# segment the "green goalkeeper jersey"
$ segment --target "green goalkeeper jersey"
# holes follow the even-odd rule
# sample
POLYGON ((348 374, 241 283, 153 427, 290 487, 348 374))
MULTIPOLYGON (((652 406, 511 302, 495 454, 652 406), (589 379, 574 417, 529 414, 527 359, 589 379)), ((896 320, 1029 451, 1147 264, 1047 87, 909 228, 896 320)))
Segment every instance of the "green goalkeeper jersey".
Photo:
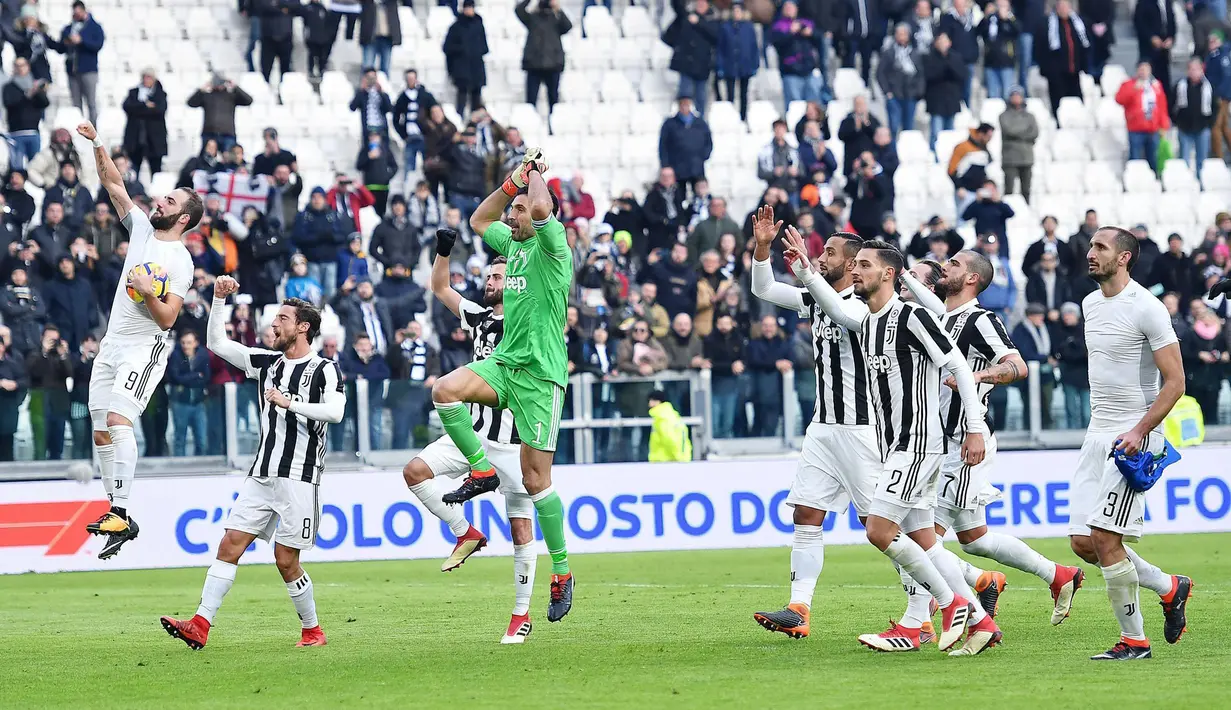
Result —
POLYGON ((565 387, 568 378, 566 344, 564 336, 568 297, 573 275, 572 252, 567 243, 564 226, 553 216, 543 223, 535 222, 535 236, 521 242, 513 240, 511 228, 501 221, 493 222, 483 235, 484 242, 507 259, 504 293, 504 324, 503 337, 490 357, 505 366, 523 370, 533 377, 565 387))

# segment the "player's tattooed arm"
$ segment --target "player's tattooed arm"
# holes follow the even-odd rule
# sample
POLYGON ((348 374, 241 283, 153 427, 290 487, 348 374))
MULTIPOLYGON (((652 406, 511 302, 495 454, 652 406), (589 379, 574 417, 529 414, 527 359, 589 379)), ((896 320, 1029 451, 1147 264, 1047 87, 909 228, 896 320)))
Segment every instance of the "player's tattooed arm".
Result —
POLYGON ((101 185, 108 193, 120 219, 124 218, 133 209, 133 204, 126 190, 122 176, 116 168, 104 145, 97 141, 97 130, 89 121, 80 124, 77 128, 78 134, 94 143, 93 152, 101 185))
POLYGON ((1011 354, 1004 358, 1001 362, 979 371, 975 376, 977 382, 998 385, 1010 384, 1021 380, 1026 377, 1028 370, 1021 356, 1016 354, 1011 354))

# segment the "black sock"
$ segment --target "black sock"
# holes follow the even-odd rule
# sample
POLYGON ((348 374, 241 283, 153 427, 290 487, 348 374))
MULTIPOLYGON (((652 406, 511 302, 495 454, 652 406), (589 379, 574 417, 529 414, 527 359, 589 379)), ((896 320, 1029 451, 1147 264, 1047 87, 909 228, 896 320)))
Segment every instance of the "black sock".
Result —
POLYGON ((126 508, 115 506, 113 505, 111 508, 111 512, 120 517, 127 520, 127 515, 126 508))

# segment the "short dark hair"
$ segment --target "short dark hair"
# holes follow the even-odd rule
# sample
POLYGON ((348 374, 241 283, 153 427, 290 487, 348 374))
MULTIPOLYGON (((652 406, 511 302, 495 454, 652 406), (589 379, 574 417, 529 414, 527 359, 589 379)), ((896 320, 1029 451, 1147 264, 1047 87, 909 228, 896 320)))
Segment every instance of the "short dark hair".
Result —
POLYGON ((776 129, 780 125, 785 128, 788 128, 788 122, 781 118, 779 118, 774 120, 771 126, 772 129, 776 129))
POLYGON ((968 270, 975 273, 979 278, 978 285, 978 292, 982 293, 985 289, 989 287, 994 276, 994 267, 988 258, 981 253, 973 250, 964 250, 960 253, 966 253, 970 259, 968 266, 968 270))
POLYGON ((652 401, 665 402, 669 401, 665 392, 660 389, 655 389, 647 396, 647 401, 652 401))
MULTIPOLYGON (((561 208, 559 200, 554 190, 548 187, 548 193, 552 203, 552 208, 551 215, 559 218, 561 214, 561 208)), ((522 188, 518 190, 517 195, 528 195, 528 188, 522 188)))
POLYGON ((320 311, 311 303, 302 299, 296 298, 288 298, 283 300, 282 305, 291 307, 295 309, 296 323, 308 323, 309 327, 307 334, 307 340, 310 342, 316 339, 320 332, 321 318, 320 311))
POLYGON ((1106 231, 1111 232, 1114 238, 1114 244, 1117 251, 1117 257, 1119 252, 1127 252, 1131 255, 1126 268, 1131 271, 1138 262, 1140 254, 1140 244, 1138 238, 1131 232, 1122 228, 1113 226, 1101 226, 1095 233, 1106 231))
POLYGON ((931 259, 922 259, 915 263, 927 267, 927 277, 923 281, 924 285, 935 288, 937 283, 940 279, 942 274, 942 267, 940 263, 931 259))
POLYGON ((201 219, 204 214, 204 208, 203 201, 199 193, 190 188, 183 188, 184 191, 188 193, 188 197, 183 203, 181 207, 181 214, 187 214, 189 218, 188 224, 185 227, 185 232, 193 229, 199 224, 201 219))
POLYGON ((493 258, 489 264, 489 267, 497 265, 507 264, 507 258, 502 255, 498 255, 493 258))
POLYGON ((991 124, 987 123, 980 123, 976 129, 977 132, 982 133, 994 132, 995 128, 991 124))
POLYGON ((42 334, 45 335, 50 332, 61 333, 61 329, 53 323, 48 323, 43 326, 42 334))
POLYGON ((830 238, 839 238, 844 240, 843 251, 846 258, 853 258, 857 255, 859 250, 864 247, 864 241, 862 237, 855 233, 839 231, 832 234, 830 238))
POLYGON ((81 0, 75 0, 72 5, 72 9, 80 9, 85 10, 86 8, 85 3, 81 0))
POLYGON ((862 249, 867 249, 874 250, 877 254, 878 259, 885 265, 894 269, 898 276, 904 271, 904 259, 900 251, 895 247, 887 242, 879 240, 869 240, 862 243, 862 249))

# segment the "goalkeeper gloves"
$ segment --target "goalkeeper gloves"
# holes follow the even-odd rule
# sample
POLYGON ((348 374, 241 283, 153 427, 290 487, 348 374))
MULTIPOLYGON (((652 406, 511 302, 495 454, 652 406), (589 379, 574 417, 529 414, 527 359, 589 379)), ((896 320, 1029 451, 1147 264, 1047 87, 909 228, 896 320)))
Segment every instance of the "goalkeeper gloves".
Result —
POLYGON ((449 258, 452 249, 459 235, 456 230, 445 228, 436 230, 437 245, 436 243, 436 252, 439 257, 449 258))

